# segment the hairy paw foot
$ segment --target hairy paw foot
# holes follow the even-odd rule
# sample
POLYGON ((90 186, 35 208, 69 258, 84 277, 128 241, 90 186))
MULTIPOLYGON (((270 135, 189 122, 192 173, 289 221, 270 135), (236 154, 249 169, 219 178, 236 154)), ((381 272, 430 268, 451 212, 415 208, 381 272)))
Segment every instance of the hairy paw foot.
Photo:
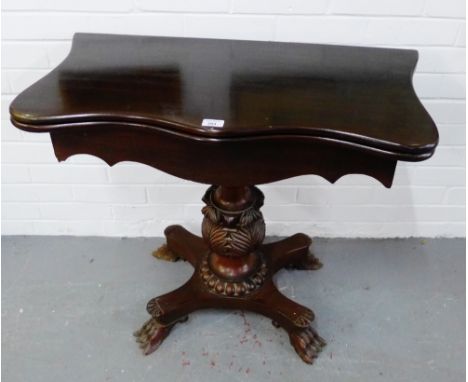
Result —
POLYGON ((303 361, 311 365, 322 349, 326 344, 325 340, 319 336, 315 330, 310 327, 298 330, 297 330, 290 333, 290 341, 298 355, 300 356, 303 361))
POLYGON ((155 351, 169 334, 172 329, 174 325, 166 326, 167 327, 162 326, 153 318, 151 318, 138 330, 134 334, 134 335, 145 356, 155 351))
POLYGON ((299 261, 289 264, 286 268, 290 269, 305 270, 316 270, 321 269, 323 265, 320 260, 311 253, 309 251, 308 255, 299 261))
POLYGON ((304 309, 304 310, 299 314, 295 317, 294 322, 295 326, 305 328, 309 327, 313 320, 314 320, 315 316, 312 310, 305 308, 304 309))
POLYGON ((175 262, 179 260, 180 258, 170 250, 167 244, 163 244, 163 245, 152 253, 153 256, 159 259, 167 261, 175 262))

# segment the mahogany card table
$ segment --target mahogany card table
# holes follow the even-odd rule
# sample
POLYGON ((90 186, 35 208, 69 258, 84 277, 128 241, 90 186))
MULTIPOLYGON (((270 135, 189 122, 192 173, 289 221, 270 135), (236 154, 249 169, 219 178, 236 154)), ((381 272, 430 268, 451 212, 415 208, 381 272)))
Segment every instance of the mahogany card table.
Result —
POLYGON ((413 50, 288 43, 93 34, 75 34, 70 54, 59 66, 19 95, 10 106, 12 123, 24 131, 50 133, 56 157, 62 161, 74 154, 90 154, 101 158, 110 165, 123 161, 139 162, 184 179, 210 185, 203 198, 202 238, 177 225, 167 227, 165 234, 167 243, 155 253, 159 258, 188 261, 195 268, 192 277, 178 289, 150 300, 146 307, 151 318, 134 334, 146 355, 159 346, 176 324, 185 321, 192 311, 209 308, 240 309, 256 312, 271 318, 274 325, 287 331, 292 347, 305 362, 312 363, 325 343, 312 326, 314 312, 282 295, 272 278, 282 268, 313 270, 320 268, 322 263, 308 250, 312 240, 302 232, 274 243, 264 244, 265 224, 261 211, 264 197, 257 185, 305 174, 317 174, 332 182, 347 174, 364 174, 379 180, 386 188, 391 186, 397 161, 422 161, 432 156, 438 141, 437 128, 415 94, 411 79, 419 55, 413 50))

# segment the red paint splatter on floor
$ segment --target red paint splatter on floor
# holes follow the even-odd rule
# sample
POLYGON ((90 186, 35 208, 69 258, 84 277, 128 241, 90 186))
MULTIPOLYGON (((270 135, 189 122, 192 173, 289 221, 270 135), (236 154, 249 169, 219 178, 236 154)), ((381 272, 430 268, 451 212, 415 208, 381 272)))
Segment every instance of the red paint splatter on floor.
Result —
POLYGON ((190 365, 190 361, 188 360, 184 360, 183 359, 182 364, 183 367, 188 366, 190 365))
POLYGON ((245 370, 246 374, 249 374, 250 372, 250 368, 248 368, 245 370))

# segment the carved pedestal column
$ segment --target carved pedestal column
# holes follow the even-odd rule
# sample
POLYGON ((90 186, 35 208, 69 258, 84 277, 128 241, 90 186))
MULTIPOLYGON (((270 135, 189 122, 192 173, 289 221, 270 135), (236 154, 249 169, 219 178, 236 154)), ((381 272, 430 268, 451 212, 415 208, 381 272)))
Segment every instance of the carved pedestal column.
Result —
POLYGON ((204 256, 200 270, 203 281, 211 292, 231 296, 242 296, 250 293, 263 284, 267 273, 267 268, 264 258, 258 249, 265 236, 265 225, 262 214, 259 210, 263 203, 264 198, 262 193, 259 189, 254 187, 237 189, 227 189, 213 186, 208 189, 203 198, 206 205, 202 210, 204 217, 202 225, 202 235, 210 251, 204 256))
POLYGON ((264 198, 262 192, 256 187, 233 187, 213 186, 208 189, 203 198, 206 205, 203 209, 202 238, 195 236, 180 226, 170 226, 165 231, 167 244, 155 252, 156 257, 173 260, 184 259, 194 267, 194 272, 191 278, 179 288, 169 293, 152 299, 147 303, 147 310, 151 317, 135 335, 145 354, 153 352, 168 335, 176 323, 185 321, 190 313, 196 310, 210 308, 243 309, 259 313, 271 318, 275 326, 281 327, 287 331, 294 349, 305 362, 312 363, 326 342, 310 327, 315 314, 306 307, 298 304, 280 293, 274 284, 272 278, 277 271, 285 267, 292 267, 298 269, 318 269, 322 264, 308 251, 312 240, 304 234, 297 234, 275 243, 262 244, 265 234, 265 224, 260 209, 264 198))

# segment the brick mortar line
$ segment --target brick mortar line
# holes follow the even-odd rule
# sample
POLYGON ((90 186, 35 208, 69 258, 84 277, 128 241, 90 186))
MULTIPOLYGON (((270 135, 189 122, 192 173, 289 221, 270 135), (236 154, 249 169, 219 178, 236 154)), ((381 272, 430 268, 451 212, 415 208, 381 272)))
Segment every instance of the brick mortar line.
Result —
MULTIPOLYGON (((456 42, 439 45, 435 44, 431 45, 427 44, 422 44, 416 45, 400 43, 396 43, 389 44, 376 44, 372 43, 372 47, 404 49, 421 48, 436 48, 441 49, 456 48, 465 49, 464 46, 455 45, 456 42)), ((328 42, 297 42, 296 40, 268 39, 259 39, 253 40, 229 38, 225 38, 225 40, 232 40, 268 42, 277 42, 309 44, 338 44, 339 40, 335 40, 328 42)), ((70 42, 72 38, 50 38, 44 39, 40 38, 34 39, 29 38, 27 39, 3 39, 2 42, 30 42, 28 43, 45 41, 50 43, 57 42, 70 42)), ((158 35, 154 35, 154 37, 169 37, 192 38, 210 38, 208 37, 202 37, 182 35, 181 34, 173 35, 163 33, 158 35)), ((349 43, 345 46, 356 46, 367 47, 371 45, 367 44, 355 44, 349 43)), ((110 32, 102 32, 98 34, 113 34, 110 32)), ((137 34, 126 34, 134 36, 137 34)))
POLYGON ((199 11, 187 11, 147 9, 137 8, 133 7, 127 10, 118 11, 114 10, 89 10, 57 9, 2 9, 3 15, 22 15, 26 14, 31 15, 39 13, 42 14, 55 14, 59 15, 64 14, 73 15, 77 14, 94 15, 102 16, 103 15, 115 16, 130 15, 152 15, 156 14, 167 15, 210 16, 228 16, 267 17, 271 16, 292 17, 324 18, 329 19, 352 19, 356 17, 362 18, 377 19, 425 20, 435 20, 460 22, 465 20, 464 14, 459 17, 453 16, 445 16, 429 15, 421 13, 415 14, 391 14, 391 12, 385 14, 363 13, 330 12, 329 14, 325 8, 322 12, 305 13, 307 12, 246 12, 232 10, 231 14, 228 6, 225 11, 219 11, 215 10, 211 11, 207 10, 199 11))
MULTIPOLYGON (((60 63, 54 66, 49 66, 45 68, 43 67, 17 67, 3 66, 2 69, 4 71, 13 71, 17 72, 24 71, 41 71, 48 72, 51 70, 56 68, 60 63)), ((417 71, 416 69, 415 75, 438 75, 457 76, 466 75, 466 71, 462 72, 454 71, 456 72, 432 71, 417 71)), ((15 95, 20 93, 2 93, 2 95, 9 96, 15 95)), ((465 50, 465 48, 462 49, 465 50)))
MULTIPOLYGON (((156 207, 170 207, 198 208, 203 206, 203 203, 176 203, 166 202, 160 203, 132 202, 88 201, 73 200, 67 201, 7 201, 3 200, 2 205, 24 205, 24 204, 36 206, 51 205, 96 205, 96 204, 111 207, 127 207, 131 208, 135 207, 143 207, 147 208, 156 207)), ((374 208, 387 208, 404 207, 443 208, 465 208, 465 204, 443 204, 439 203, 425 204, 416 204, 412 203, 408 204, 390 203, 386 204, 366 203, 331 203, 325 202, 321 204, 293 203, 286 204, 282 203, 274 204, 269 204, 267 200, 263 208, 268 207, 292 208, 311 207, 329 207, 330 205, 354 207, 359 207, 366 206, 374 208)))
MULTIPOLYGON (((169 185, 164 183, 154 184, 124 184, 126 183, 118 184, 92 184, 72 183, 60 184, 50 183, 49 186, 55 186, 66 185, 72 187, 79 187, 83 186, 90 187, 112 187, 112 188, 124 186, 133 187, 145 187, 149 188, 153 187, 156 188, 168 186, 178 188, 203 187, 208 188, 208 185, 195 185, 171 184, 169 185)), ((308 188, 319 189, 322 188, 327 190, 330 186, 322 185, 303 185, 299 186, 295 185, 275 185, 265 184, 258 187, 263 188, 268 192, 272 189, 299 188, 307 189, 308 188)), ((423 188, 436 188, 438 189, 447 187, 458 188, 465 188, 462 186, 406 186, 397 185, 399 186, 394 186, 390 189, 423 188)), ((360 185, 352 186, 348 186, 334 185, 334 188, 357 188, 372 189, 381 188, 381 186, 360 185)), ((25 184, 34 186, 35 185, 41 186, 45 183, 3 183, 3 186, 20 186, 25 184)))
MULTIPOLYGON (((383 225, 388 224, 392 225, 399 224, 424 224, 443 225, 450 224, 465 225, 465 221, 445 221, 441 222, 424 220, 416 220, 394 221, 389 222, 377 221, 367 221, 333 220, 314 220, 312 217, 310 220, 276 221, 265 219, 267 224, 283 224, 286 226, 294 224, 312 223, 318 226, 322 224, 335 224, 339 223, 346 224, 368 224, 383 225)), ((85 220, 61 219, 52 219, 48 218, 44 219, 37 219, 32 218, 28 219, 4 219, 2 223, 15 222, 58 222, 62 223, 69 222, 96 222, 97 219, 90 218, 85 220)), ((183 219, 155 219, 150 218, 146 219, 99 219, 98 222, 111 222, 134 223, 136 222, 143 223, 156 220, 160 222, 174 222, 187 223, 187 220, 183 219)))

